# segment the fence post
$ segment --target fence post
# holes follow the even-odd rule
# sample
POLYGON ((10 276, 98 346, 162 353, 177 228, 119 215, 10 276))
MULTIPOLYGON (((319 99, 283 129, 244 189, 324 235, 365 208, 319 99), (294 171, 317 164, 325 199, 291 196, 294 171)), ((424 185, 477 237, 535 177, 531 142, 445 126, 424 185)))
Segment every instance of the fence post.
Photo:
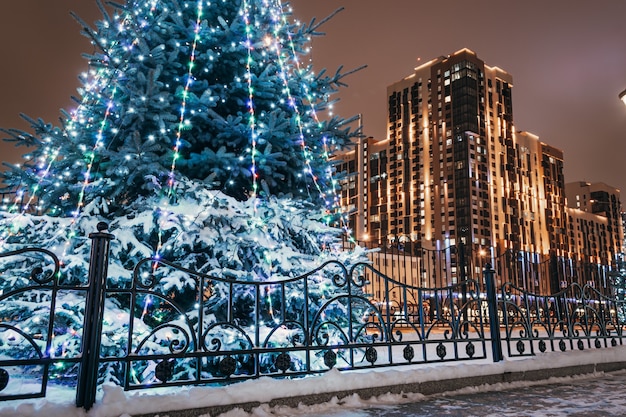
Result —
POLYGON ((459 264, 460 276, 460 280, 462 283, 462 303, 461 307, 463 312, 463 320, 464 324, 462 327, 462 332, 468 332, 469 328, 469 321, 467 301, 467 282, 465 254, 465 246, 463 242, 460 242, 457 248, 459 264))
POLYGON ((491 264, 487 263, 484 268, 483 274, 485 279, 489 316, 490 329, 492 346, 493 361, 498 362, 503 360, 503 355, 501 343, 500 326, 499 320, 497 299, 494 275, 495 272, 492 268, 491 264))
POLYGON ((110 241, 115 237, 111 234, 106 232, 108 224, 101 222, 97 224, 98 232, 89 234, 89 237, 92 241, 88 279, 88 288, 86 298, 83 329, 83 337, 81 349, 82 356, 78 379, 76 398, 76 406, 89 410, 94 403, 96 394, 103 314, 105 295, 105 288, 108 270, 110 241))

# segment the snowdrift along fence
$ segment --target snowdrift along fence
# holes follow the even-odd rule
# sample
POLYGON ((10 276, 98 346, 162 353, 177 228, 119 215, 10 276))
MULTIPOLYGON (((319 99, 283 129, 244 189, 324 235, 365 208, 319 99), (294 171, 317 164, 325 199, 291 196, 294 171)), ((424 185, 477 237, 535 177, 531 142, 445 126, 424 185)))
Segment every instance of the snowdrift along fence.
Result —
POLYGON ((572 285, 557 294, 539 297, 508 282, 496 288, 494 271, 486 264, 482 283, 472 279, 441 288, 423 288, 397 282, 366 263, 348 267, 332 260, 301 276, 286 280, 258 282, 220 278, 183 268, 169 262, 144 259, 135 266, 131 280, 125 283, 107 281, 110 241, 115 237, 106 232, 106 225, 100 225, 98 232, 90 235, 92 242, 89 277, 84 283, 65 283, 58 258, 49 251, 32 248, 1 254, 0 259, 11 263, 14 277, 6 270, 1 279, 11 281, 11 289, 0 296, 0 400, 43 397, 52 383, 76 388, 76 405, 88 409, 95 403, 100 383, 115 383, 129 390, 173 386, 229 383, 264 376, 287 378, 320 373, 336 368, 343 370, 450 361, 461 361, 531 355, 542 352, 609 348, 624 343, 622 312, 624 301, 606 297, 591 287, 572 285), (375 298, 363 290, 374 283, 382 292, 375 298), (168 291, 166 283, 178 282, 180 291, 168 291))

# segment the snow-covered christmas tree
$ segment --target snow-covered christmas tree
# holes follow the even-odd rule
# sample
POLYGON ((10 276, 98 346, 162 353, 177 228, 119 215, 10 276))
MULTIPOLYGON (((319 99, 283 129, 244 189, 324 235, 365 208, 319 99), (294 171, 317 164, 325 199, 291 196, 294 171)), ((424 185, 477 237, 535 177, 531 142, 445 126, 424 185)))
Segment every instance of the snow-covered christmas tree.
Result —
MULTIPOLYGON (((331 258, 348 264, 363 260, 361 254, 339 251, 341 234, 346 232, 338 197, 338 180, 333 169, 333 154, 349 146, 358 132, 350 131, 350 120, 324 115, 346 74, 315 72, 308 58, 310 38, 318 34, 316 21, 304 25, 293 21, 288 6, 277 0, 130 0, 123 4, 111 4, 112 11, 102 6, 103 18, 93 29, 84 23, 84 34, 91 39, 97 52, 87 56, 90 70, 83 74, 75 108, 63 113, 63 123, 58 126, 31 118, 32 132, 5 130, 10 140, 29 147, 22 164, 11 166, 3 178, 8 190, 17 193, 16 203, 6 206, 0 218, 0 242, 3 251, 34 245, 56 253, 63 266, 58 278, 61 282, 85 284, 89 247, 87 235, 103 220, 116 238, 112 245, 109 285, 120 289, 132 286, 132 269, 140 259, 166 260, 191 270, 223 278, 253 281, 280 280, 306 273, 331 258)), ((150 333, 170 312, 165 306, 167 299, 179 306, 193 305, 198 282, 182 274, 167 275, 152 271, 150 278, 166 297, 159 303, 147 295, 141 308, 132 313, 150 333)), ((68 292, 58 304, 64 307, 66 320, 56 330, 55 353, 77 348, 82 322, 81 301, 68 292)), ((36 325, 18 294, 5 302, 2 310, 12 309, 14 322, 31 331, 36 325)), ((0 280, 2 292, 26 285, 30 275, 25 266, 3 264, 18 278, 0 280)), ((103 341, 103 350, 114 356, 122 330, 110 313, 104 319, 109 342, 103 341)), ((248 294, 233 295, 242 326, 249 324, 248 294)), ((109 312, 124 312, 127 307, 123 296, 108 300, 109 312)), ((323 284, 329 277, 320 277, 318 301, 332 297, 332 286, 323 284)), ((213 301, 221 288, 211 288, 213 301)))

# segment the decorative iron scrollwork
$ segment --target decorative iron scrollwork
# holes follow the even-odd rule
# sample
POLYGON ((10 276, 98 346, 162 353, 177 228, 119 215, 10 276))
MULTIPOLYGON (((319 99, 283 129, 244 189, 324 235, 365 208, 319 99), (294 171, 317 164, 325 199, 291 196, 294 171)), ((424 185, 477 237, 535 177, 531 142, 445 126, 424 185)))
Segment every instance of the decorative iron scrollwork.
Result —
POLYGON ((437 347, 436 350, 437 355, 440 359, 444 359, 447 353, 447 352, 446 348, 444 344, 440 342, 437 347))
POLYGON ((335 286, 339 288, 340 288, 346 285, 346 281, 347 282, 345 277, 339 274, 334 274, 332 277, 332 281, 335 286))
POLYGON ((4 390, 7 386, 9 381, 9 372, 2 368, 0 368, 0 391, 4 390))
POLYGON ((613 347, 617 346, 617 342, 615 338, 612 338, 611 341, 611 346, 613 347))
POLYGON ((160 381, 164 383, 170 380, 173 376, 174 360, 172 359, 171 361, 167 360, 163 360, 156 365, 155 370, 155 377, 160 381))
POLYGON ((365 275, 361 274, 359 274, 354 280, 354 284, 359 287, 363 287, 365 285, 369 283, 369 282, 365 275))
POLYGON ((540 340, 539 343, 539 349, 541 353, 545 353, 547 348, 547 346, 544 340, 540 340))
POLYGON ((578 349, 580 350, 584 350, 584 344, 582 340, 578 340, 577 345, 578 349))
POLYGON ((218 365, 218 369, 221 374, 227 377, 231 376, 236 370, 237 366, 237 361, 232 357, 230 356, 226 356, 228 357, 225 357, 221 360, 220 361, 218 365))
POLYGON ((292 362, 291 356, 287 353, 285 352, 281 352, 277 357, 275 362, 278 369, 284 373, 285 372, 290 369, 292 362))
POLYGON ((376 349, 371 346, 366 349, 365 353, 365 357, 367 361, 373 365, 377 360, 378 356, 376 349))
POLYGON ((158 281, 154 274, 150 273, 144 273, 146 274, 141 274, 137 280, 138 287, 145 289, 149 289, 154 288, 158 281))
POLYGON ((412 360, 415 356, 414 348, 410 345, 407 345, 403 350, 403 358, 409 362, 413 361, 412 360))
POLYGON ((337 362, 337 357, 336 353, 330 350, 327 350, 324 354, 324 363, 327 367, 332 369, 336 364, 337 362))
POLYGON ((516 346, 518 353, 523 354, 525 351, 525 346, 523 341, 519 339, 516 345, 516 346))
POLYGON ((51 283, 56 284, 55 279, 59 276, 60 266, 60 262, 58 258, 55 254, 48 250, 40 248, 23 248, 18 250, 0 253, 0 258, 9 258, 19 254, 33 253, 41 255, 49 259, 45 261, 42 259, 37 260, 33 259, 33 262, 45 262, 52 261, 53 267, 51 268, 47 266, 45 267, 37 266, 33 267, 29 275, 30 279, 39 285, 43 285, 51 283))
POLYGON ((39 267, 34 267, 31 272, 30 275, 30 279, 31 279, 39 284, 44 284, 45 282, 46 281, 39 278, 43 273, 43 268, 39 267))
POLYGON ((467 355, 472 359, 475 353, 475 347, 473 343, 471 342, 469 342, 466 346, 466 351, 467 355))
POLYGON ((599 349, 600 347, 601 349, 601 343, 599 339, 596 339, 595 342, 595 348, 599 349))
POLYGON ((566 344, 564 340, 560 340, 559 345, 560 350, 564 352, 566 349, 566 344))

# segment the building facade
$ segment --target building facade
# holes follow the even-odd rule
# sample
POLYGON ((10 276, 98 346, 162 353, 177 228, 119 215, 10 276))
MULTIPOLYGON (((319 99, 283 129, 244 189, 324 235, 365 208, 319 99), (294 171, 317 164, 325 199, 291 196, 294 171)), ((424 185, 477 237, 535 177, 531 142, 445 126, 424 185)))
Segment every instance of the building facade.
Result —
MULTIPOLYGON (((566 183, 568 226, 568 232, 570 244, 571 257, 588 264, 612 264, 623 251, 623 237, 622 209, 620 201, 620 191, 616 188, 603 183, 579 182, 566 183)), ((608 278, 601 273, 597 278, 593 276, 584 283, 601 287, 608 284, 608 278)))
POLYGON ((589 233, 603 232, 612 238, 596 242, 603 247, 594 258, 575 255, 579 252, 569 219, 579 218, 567 210, 562 151, 542 142, 534 134, 516 131, 513 121, 513 77, 500 68, 488 66, 471 50, 463 49, 451 55, 439 57, 416 68, 413 73, 388 87, 387 138, 363 138, 353 152, 343 157, 344 162, 340 169, 350 174, 351 182, 344 182, 344 203, 351 208, 351 225, 357 240, 420 257, 425 253, 442 253, 443 265, 435 272, 420 270, 418 285, 425 286, 455 283, 467 277, 480 277, 485 263, 493 264, 500 281, 509 281, 526 290, 542 294, 557 292, 567 280, 560 265, 561 260, 570 258, 610 262, 621 247, 619 220, 619 193, 594 188, 589 194, 589 209, 599 227, 589 233), (602 217, 612 217, 602 230, 602 217))

